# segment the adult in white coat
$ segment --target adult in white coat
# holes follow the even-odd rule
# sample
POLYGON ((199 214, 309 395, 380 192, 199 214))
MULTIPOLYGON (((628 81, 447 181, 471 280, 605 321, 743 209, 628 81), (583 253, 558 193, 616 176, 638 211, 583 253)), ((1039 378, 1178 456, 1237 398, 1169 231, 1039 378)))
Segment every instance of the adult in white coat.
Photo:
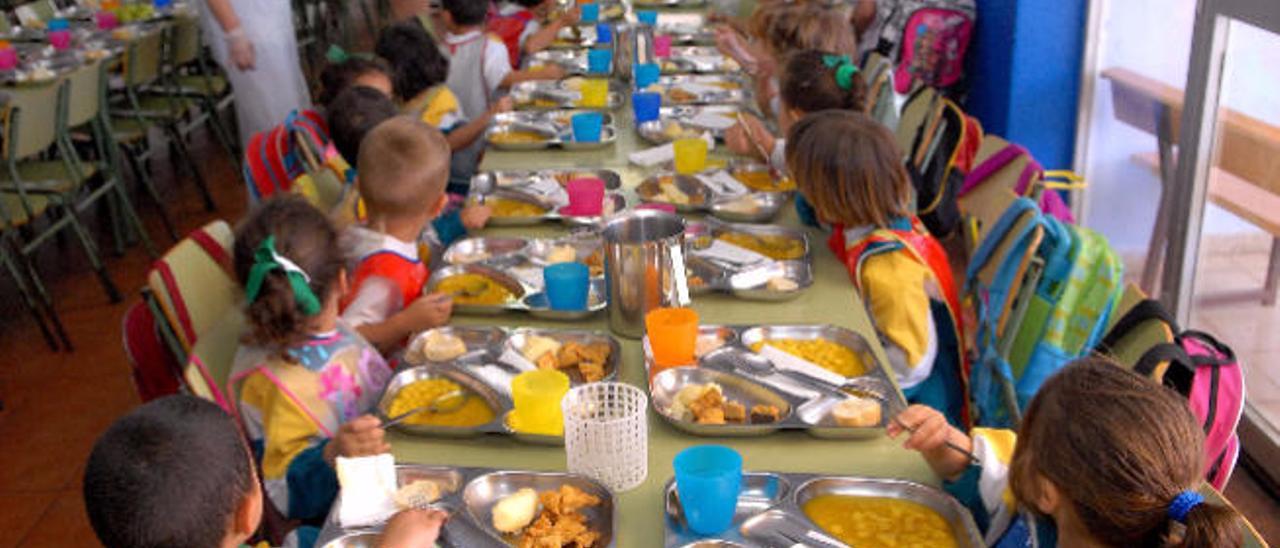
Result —
POLYGON ((282 123, 293 109, 310 108, 311 102, 306 82, 301 69, 290 0, 206 0, 201 14, 204 31, 215 58, 226 71, 235 94, 241 142, 247 144, 252 135, 282 123))

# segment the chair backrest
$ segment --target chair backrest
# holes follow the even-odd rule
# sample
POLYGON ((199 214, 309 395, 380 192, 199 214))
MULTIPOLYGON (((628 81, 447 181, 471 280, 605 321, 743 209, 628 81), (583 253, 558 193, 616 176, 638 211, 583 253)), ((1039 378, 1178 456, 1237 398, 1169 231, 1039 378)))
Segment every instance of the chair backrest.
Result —
POLYGON ((201 53, 202 46, 200 28, 196 17, 176 17, 172 22, 172 29, 170 35, 170 58, 173 69, 196 61, 201 53))
POLYGON ((193 394, 216 403, 233 415, 237 414, 234 397, 228 390, 228 382, 241 337, 247 327, 244 316, 240 309, 232 307, 212 327, 202 334, 199 340, 192 349, 187 363, 183 370, 183 379, 193 394))
POLYGON ((12 22, 8 13, 0 12, 0 33, 8 35, 12 30, 12 22))
POLYGON ((241 289, 230 273, 231 250, 233 237, 230 226, 224 221, 218 220, 198 229, 155 262, 148 276, 148 284, 184 350, 190 352, 198 338, 241 301, 241 289))
POLYGON ((68 98, 66 116, 66 123, 68 128, 79 127, 95 119, 99 115, 102 104, 105 71, 103 63, 98 61, 85 64, 66 76, 68 98))
POLYGON ((130 43, 126 53, 124 78, 126 86, 133 87, 141 86, 151 83, 158 78, 160 70, 162 57, 163 31, 155 30, 140 35, 130 43))
POLYGON ((13 87, 6 90, 9 99, 4 118, 6 140, 3 149, 3 155, 6 159, 21 160, 42 152, 49 148, 55 141, 57 134, 57 129, 52 121, 57 119, 59 92, 62 80, 32 85, 13 87))

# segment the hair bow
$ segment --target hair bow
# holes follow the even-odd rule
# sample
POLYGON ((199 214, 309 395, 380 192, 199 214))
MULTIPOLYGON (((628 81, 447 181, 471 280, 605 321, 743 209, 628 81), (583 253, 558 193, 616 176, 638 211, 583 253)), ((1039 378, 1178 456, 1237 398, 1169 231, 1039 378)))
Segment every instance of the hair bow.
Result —
POLYGON ((372 54, 359 52, 352 53, 347 51, 339 45, 332 44, 326 52, 325 57, 328 62, 335 65, 344 63, 352 59, 358 58, 363 59, 371 59, 375 58, 372 54))
POLYGON ((320 301, 309 286, 310 276, 295 263, 276 252, 274 234, 262 241, 255 252, 254 261, 248 277, 245 290, 247 300, 251 303, 255 302, 260 295, 263 282, 267 274, 279 270, 285 273, 292 289, 298 309, 306 315, 311 316, 319 313, 321 309, 320 301))
POLYGON ((853 83, 853 77, 859 72, 859 68, 853 64, 848 55, 834 55, 828 54, 823 56, 823 62, 826 67, 835 70, 835 79, 838 87, 846 91, 852 89, 853 83))

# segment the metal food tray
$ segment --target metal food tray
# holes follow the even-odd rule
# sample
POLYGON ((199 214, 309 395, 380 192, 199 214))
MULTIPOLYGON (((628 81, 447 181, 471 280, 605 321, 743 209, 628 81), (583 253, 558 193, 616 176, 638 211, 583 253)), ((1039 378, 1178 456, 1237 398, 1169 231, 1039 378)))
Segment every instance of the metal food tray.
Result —
POLYGON ((617 192, 606 192, 604 200, 602 214, 597 216, 580 216, 566 214, 541 198, 532 194, 509 188, 499 188, 487 193, 482 193, 473 189, 467 200, 468 204, 481 204, 491 197, 518 201, 540 206, 544 211, 541 215, 525 216, 491 216, 487 223, 490 226, 529 226, 547 222, 557 221, 577 226, 599 226, 608 215, 624 210, 628 204, 624 194, 617 192))
POLYGON ((594 110, 615 110, 621 106, 623 102, 622 94, 610 79, 607 103, 604 108, 586 107, 579 104, 580 93, 570 88, 565 79, 555 81, 527 81, 519 83, 511 88, 510 95, 514 99, 516 109, 527 110, 546 110, 569 109, 594 110), (540 105, 536 103, 539 99, 551 101, 552 105, 540 105))
POLYGON ((898 499, 918 503, 935 511, 949 523, 954 537, 961 548, 980 548, 984 545, 982 537, 971 515, 963 505, 941 490, 908 480, 775 472, 743 473, 742 484, 732 526, 727 531, 711 537, 703 536, 689 530, 679 499, 674 478, 668 481, 663 491, 664 543, 665 548, 757 548, 803 546, 818 548, 848 548, 845 544, 826 533, 804 514, 801 506, 815 497, 827 494, 898 499))
POLYGON ((707 0, 632 0, 633 7, 649 7, 672 8, 691 8, 705 6, 707 0))
POLYGON ((588 258, 597 253, 603 253, 603 241, 598 231, 587 229, 581 229, 566 236, 555 238, 486 237, 472 237, 455 242, 445 252, 443 256, 444 263, 452 265, 483 264, 499 269, 528 265, 535 266, 546 266, 552 263, 548 256, 555 247, 570 246, 576 251, 575 261, 586 263, 588 258))
POLYGON ((748 84, 738 77, 731 75, 709 74, 685 74, 683 75, 666 75, 659 78, 656 85, 662 88, 663 104, 668 106, 687 105, 735 104, 745 102, 748 94, 748 84), (683 99, 671 96, 671 89, 678 87, 682 84, 698 84, 712 86, 719 85, 729 83, 738 86, 731 89, 727 88, 711 93, 696 94, 694 99, 683 99))
POLYGON ((468 264, 443 267, 434 272, 428 281, 424 293, 437 292, 436 288, 442 280, 456 274, 473 273, 485 276, 505 287, 513 294, 513 298, 505 303, 493 305, 463 304, 454 299, 453 312, 459 314, 482 315, 494 315, 506 312, 526 312, 535 317, 548 320, 569 321, 582 320, 598 313, 607 307, 607 292, 603 277, 591 280, 587 309, 578 311, 553 310, 548 305, 545 293, 539 288, 533 287, 500 270, 481 264, 468 264))
MULTIPOLYGON (((717 337, 724 341, 723 346, 698 358, 697 365, 664 369, 651 378, 650 387, 652 407, 657 414, 677 429, 697 436, 732 437, 761 436, 784 430, 802 430, 815 437, 833 439, 867 439, 882 436, 887 421, 907 405, 890 378, 891 372, 875 358, 867 339, 854 331, 832 325, 763 325, 759 326, 701 326, 699 337, 717 337), (830 388, 820 388, 802 375, 778 369, 769 374, 757 374, 751 367, 772 367, 767 359, 751 351, 749 345, 761 341, 781 338, 830 340, 853 350, 867 369, 863 375, 848 379, 840 391, 830 388), (670 408, 678 391, 689 384, 719 383, 727 400, 739 402, 749 410, 754 405, 771 405, 779 408, 780 420, 771 423, 700 424, 671 415, 670 408), (830 408, 850 394, 877 399, 883 408, 880 424, 868 427, 847 427, 836 424, 830 417, 830 408), (816 394, 805 398, 783 390, 775 384, 816 394)), ((646 339, 645 365, 648 371, 654 368, 646 339)))
MULTIPOLYGON (((672 172, 661 172, 644 179, 636 188, 636 194, 642 201, 649 202, 668 203, 683 213, 707 212, 725 221, 747 223, 761 223, 771 221, 788 202, 794 191, 762 191, 751 189, 747 195, 733 196, 718 195, 695 176, 676 174, 672 172), (662 199, 660 188, 663 180, 671 179, 678 189, 690 198, 690 203, 674 203, 662 199), (754 209, 743 209, 744 205, 754 209)), ((726 169, 731 173, 758 172, 770 170, 766 165, 754 164, 729 165, 726 169)))
POLYGON ((556 37, 548 47, 547 49, 563 50, 580 49, 588 49, 595 46, 597 39, 596 23, 580 23, 578 24, 561 28, 556 37))
POLYGON ((702 13, 694 12, 668 12, 659 14, 655 30, 657 34, 671 36, 673 44, 692 44, 713 45, 715 41, 715 33, 714 26, 707 23, 707 19, 702 13))
POLYGON ((570 180, 578 178, 596 178, 604 181, 606 190, 618 190, 621 186, 621 177, 617 172, 607 169, 579 168, 554 168, 534 170, 506 170, 482 172, 473 177, 471 184, 472 192, 487 193, 499 188, 513 188, 517 189, 534 177, 542 176, 549 177, 559 180, 562 176, 570 180))
POLYGON ((742 67, 732 58, 722 53, 714 46, 678 46, 672 48, 670 56, 660 60, 661 74, 701 74, 732 73, 740 71, 742 67), (695 56, 699 59, 689 59, 695 56), (711 59, 715 60, 711 62, 706 62, 711 59))
MULTIPOLYGON (((440 546, 456 548, 512 546, 515 540, 491 528, 492 508, 498 500, 523 488, 532 488, 540 492, 557 489, 565 483, 601 498, 601 505, 582 510, 592 528, 602 534, 599 545, 611 547, 617 545, 618 517, 616 500, 605 486, 587 477, 567 473, 501 470, 490 468, 453 467, 401 464, 396 467, 398 487, 419 480, 435 481, 441 489, 441 498, 431 505, 449 511, 452 517, 441 529, 440 546)), ((380 537, 381 527, 343 529, 338 522, 340 500, 336 500, 317 538, 316 546, 326 548, 361 548, 375 546, 380 537)))
POLYGON ((750 225, 723 223, 711 220, 704 223, 692 223, 687 231, 686 267, 690 274, 699 276, 705 283, 696 287, 690 283, 690 291, 694 294, 704 294, 714 291, 726 292, 745 299, 767 301, 784 301, 794 299, 813 283, 812 251, 805 231, 798 229, 773 225, 750 225), (757 283, 750 279, 763 276, 754 265, 732 265, 697 255, 697 250, 709 245, 704 236, 714 237, 727 232, 735 232, 756 235, 782 236, 803 242, 804 252, 802 256, 792 259, 775 259, 773 263, 763 269, 771 277, 784 277, 796 283, 800 287, 791 291, 773 291, 766 288, 767 281, 757 283))
POLYGON ((740 105, 681 105, 679 106, 665 106, 660 108, 658 120, 651 121, 642 123, 636 126, 637 134, 645 141, 656 145, 665 144, 683 137, 694 137, 700 135, 704 132, 710 132, 717 140, 724 141, 724 130, 718 129, 702 128, 689 123, 704 111, 724 115, 729 118, 736 118, 737 113, 747 113, 747 107, 740 105), (678 135, 671 135, 665 130, 674 123, 680 125, 682 130, 678 135))
MULTIPOLYGON (((616 379, 620 363, 621 346, 611 334, 601 331, 569 329, 530 328, 526 327, 510 328, 491 326, 446 326, 418 333, 408 347, 415 350, 404 353, 404 363, 414 366, 441 366, 459 369, 470 374, 472 368, 487 365, 496 365, 517 374, 517 368, 501 361, 504 352, 513 351, 519 353, 530 336, 540 336, 554 339, 562 343, 575 342, 582 344, 604 343, 610 345, 610 356, 604 365, 604 382, 616 379), (465 354, 443 362, 432 361, 416 349, 420 340, 432 331, 459 337, 467 346, 468 350, 465 354)), ((575 368, 566 372, 573 386, 588 383, 575 368)))
POLYGON ((588 59, 587 50, 582 48, 573 49, 547 49, 525 56, 524 68, 528 69, 536 66, 557 65, 561 67, 570 75, 585 75, 588 71, 588 59))
POLYGON ((600 141, 587 143, 573 142, 572 137, 572 128, 568 118, 574 114, 596 111, 576 109, 567 110, 508 112, 495 115, 493 123, 485 133, 486 142, 489 147, 500 150, 524 151, 533 150, 541 150, 555 147, 566 150, 591 150, 612 146, 617 138, 617 131, 612 114, 604 113, 603 127, 600 141), (545 140, 529 143, 500 143, 493 140, 494 135, 508 131, 528 131, 541 135, 545 140))

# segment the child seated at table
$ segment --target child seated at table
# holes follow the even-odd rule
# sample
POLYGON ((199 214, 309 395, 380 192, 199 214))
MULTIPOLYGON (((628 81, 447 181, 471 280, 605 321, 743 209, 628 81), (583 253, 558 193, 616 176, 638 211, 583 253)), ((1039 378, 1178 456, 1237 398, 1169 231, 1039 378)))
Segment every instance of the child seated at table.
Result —
POLYGON ((261 204, 235 231, 234 272, 244 289, 248 329, 233 364, 229 383, 236 397, 245 430, 261 466, 267 497, 287 518, 307 521, 321 519, 327 514, 339 487, 333 466, 336 456, 357 457, 388 451, 379 419, 369 414, 392 371, 379 353, 356 331, 339 319, 339 302, 348 285, 337 231, 325 215, 298 196, 279 196, 261 204))
POLYGON ((332 114, 331 104, 341 93, 351 87, 362 86, 377 90, 388 96, 393 94, 392 70, 383 60, 373 57, 353 56, 339 50, 333 50, 330 57, 339 57, 340 61, 332 62, 320 73, 320 84, 319 103, 325 107, 326 111, 332 114))
MULTIPOLYGON (((398 109, 388 96, 371 88, 355 86, 342 93, 332 104, 328 121, 333 143, 337 151, 342 157, 354 160, 358 157, 360 143, 375 126, 398 115, 398 109)), ((428 244, 430 254, 422 258, 428 265, 454 242, 466 236, 468 231, 483 228, 489 218, 491 210, 487 205, 473 205, 454 209, 435 217, 419 240, 428 244)), ((348 180, 354 185, 358 177, 356 169, 350 168, 347 175, 348 180)), ((356 219, 363 217, 362 213, 353 210, 349 217, 356 219)), ((358 204, 351 203, 351 209, 359 209, 358 204)))
POLYGON ((779 1, 759 4, 751 20, 751 31, 761 45, 754 54, 754 68, 755 96, 760 110, 775 119, 781 119, 783 109, 780 97, 782 65, 794 51, 814 50, 837 55, 855 56, 857 52, 857 39, 840 8, 829 7, 817 2, 783 2, 779 1))
POLYGON ((377 54, 388 61, 392 68, 394 92, 405 113, 420 117, 423 121, 444 133, 452 152, 448 192, 457 195, 465 195, 478 166, 479 155, 473 153, 473 145, 481 140, 495 114, 511 110, 512 100, 506 97, 496 100, 477 116, 469 117, 464 114, 457 97, 445 83, 450 71, 450 62, 422 26, 416 22, 406 21, 386 27, 379 35, 375 49, 377 54))
POLYGON ((547 49, 556 39, 562 29, 577 25, 581 17, 581 11, 575 3, 561 13, 555 13, 558 3, 554 0, 503 0, 496 3, 496 9, 489 15, 487 29, 501 38, 507 47, 510 61, 513 66, 519 66, 522 56, 547 49))
MULTIPOLYGON (((263 492, 255 471, 255 464, 234 419, 215 404, 190 395, 176 395, 150 401, 116 420, 96 441, 87 461, 83 483, 83 496, 90 523, 102 545, 118 547, 187 546, 244 546, 258 530, 264 508, 263 492)), ((378 545, 388 547, 432 547, 448 514, 439 511, 411 510, 399 513, 387 523, 378 545)), ((291 540, 299 546, 311 546, 319 532, 313 527, 299 527, 291 540)))
MULTIPOLYGON (((856 66, 848 56, 828 54, 815 50, 804 50, 792 54, 787 61, 781 77, 781 108, 778 119, 779 132, 784 136, 795 123, 809 113, 832 109, 862 112, 865 106, 867 87, 856 66)), ((744 113, 743 121, 725 131, 725 144, 733 153, 752 156, 769 163, 772 168, 782 174, 786 174, 785 139, 775 137, 758 117, 744 113)), ((803 223, 817 225, 812 208, 803 197, 797 197, 796 206, 803 223)))
POLYGON ((946 481, 944 488, 969 508, 990 546, 1147 546, 1222 547, 1242 545, 1240 517, 1228 507, 1207 503, 1196 490, 1203 484, 1203 433, 1185 402, 1172 391, 1122 367, 1097 357, 1075 361, 1046 381, 1031 402, 1017 432, 975 428, 971 437, 947 423, 938 411, 925 406, 911 406, 887 427, 893 438, 910 431, 904 447, 921 452, 934 471, 946 481), (945 445, 949 442, 974 454, 981 463, 971 463, 966 455, 945 445))
POLYGON ((845 265, 880 338, 897 381, 910 402, 926 404, 943 411, 955 425, 967 423, 962 375, 964 353, 960 331, 958 294, 944 250, 912 213, 912 189, 893 135, 879 123, 863 114, 840 109, 810 113, 791 128, 786 145, 786 164, 802 195, 811 203, 820 221, 833 227, 828 246, 845 265))
POLYGON ((342 302, 343 318, 382 351, 391 352, 401 347, 411 334, 445 324, 451 315, 452 299, 445 294, 422 295, 429 273, 428 266, 421 257, 418 239, 430 220, 439 215, 447 200, 444 190, 448 176, 449 150, 444 135, 414 117, 400 115, 379 123, 359 144, 357 188, 368 213, 365 221, 345 229, 343 236, 344 255, 353 273, 349 291, 342 302))

